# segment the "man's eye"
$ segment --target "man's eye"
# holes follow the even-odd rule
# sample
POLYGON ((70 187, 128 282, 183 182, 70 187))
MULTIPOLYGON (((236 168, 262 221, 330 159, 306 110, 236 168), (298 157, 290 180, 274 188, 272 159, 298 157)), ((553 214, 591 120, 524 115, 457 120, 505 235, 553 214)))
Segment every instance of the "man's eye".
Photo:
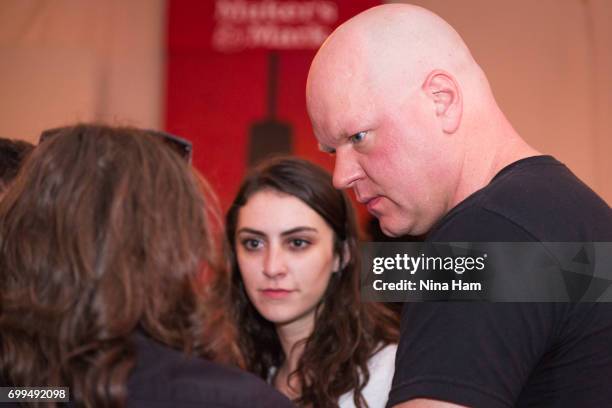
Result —
POLYGON ((354 144, 359 143, 363 141, 365 137, 367 132, 363 131, 355 134, 350 137, 350 141, 354 144))
POLYGON ((337 152, 336 151, 335 149, 324 145, 319 143, 319 150, 323 152, 328 154, 333 155, 337 152))
POLYGON ((242 246, 246 249, 250 251, 258 249, 264 245, 261 241, 262 240, 252 239, 245 239, 241 241, 242 246))

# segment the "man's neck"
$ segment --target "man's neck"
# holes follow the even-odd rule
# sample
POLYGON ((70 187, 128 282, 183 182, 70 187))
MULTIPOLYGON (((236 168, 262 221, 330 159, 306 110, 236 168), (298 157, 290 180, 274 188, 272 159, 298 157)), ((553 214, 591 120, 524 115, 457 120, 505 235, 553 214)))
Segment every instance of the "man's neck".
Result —
POLYGON ((496 128, 491 129, 489 134, 479 137, 474 137, 465 153, 461 174, 460 182, 449 207, 449 211, 472 194, 488 185, 495 176, 504 168, 510 164, 522 159, 542 154, 526 143, 506 121, 496 128))

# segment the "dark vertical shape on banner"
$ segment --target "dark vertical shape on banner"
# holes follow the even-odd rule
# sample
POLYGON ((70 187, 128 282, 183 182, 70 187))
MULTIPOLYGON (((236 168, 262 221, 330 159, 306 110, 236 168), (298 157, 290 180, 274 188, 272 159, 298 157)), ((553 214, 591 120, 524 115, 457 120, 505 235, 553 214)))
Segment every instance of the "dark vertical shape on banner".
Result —
POLYGON ((267 97, 268 117, 274 119, 277 113, 277 93, 278 73, 279 57, 277 51, 272 51, 268 53, 268 79, 267 97))
POLYGON ((277 119, 277 108, 279 71, 279 54, 275 51, 268 52, 268 69, 267 106, 268 110, 266 119, 262 121, 257 122, 251 126, 249 138, 249 158, 248 165, 252 166, 267 157, 274 154, 288 154, 292 152, 292 130, 290 124, 282 122, 277 119))

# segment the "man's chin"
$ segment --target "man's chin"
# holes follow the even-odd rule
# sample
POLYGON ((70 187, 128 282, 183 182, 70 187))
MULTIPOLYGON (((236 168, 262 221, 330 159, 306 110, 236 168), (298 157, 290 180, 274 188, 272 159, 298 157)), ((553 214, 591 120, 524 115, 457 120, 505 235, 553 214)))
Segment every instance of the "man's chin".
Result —
POLYGON ((401 237, 399 236, 409 235, 411 228, 405 225, 400 225, 392 220, 385 217, 380 217, 379 222, 380 228, 384 235, 394 238, 401 237))

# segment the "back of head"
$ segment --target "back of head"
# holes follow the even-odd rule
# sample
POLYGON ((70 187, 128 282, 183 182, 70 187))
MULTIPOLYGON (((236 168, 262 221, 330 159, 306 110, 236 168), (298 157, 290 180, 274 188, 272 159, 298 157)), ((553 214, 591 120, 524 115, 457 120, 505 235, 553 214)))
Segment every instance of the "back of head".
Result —
POLYGON ((0 198, 8 186, 8 185, 16 176, 22 162, 33 147, 31 144, 25 141, 0 138, 0 198))
POLYGON ((76 400, 95 406, 120 404, 125 396, 125 381, 134 363, 135 350, 130 339, 138 330, 171 347, 194 351, 201 355, 220 358, 230 344, 228 327, 219 311, 221 304, 203 285, 203 273, 208 269, 207 282, 223 292, 225 274, 206 211, 211 208, 204 195, 203 184, 178 155, 145 130, 89 125, 80 125, 59 130, 35 149, 0 206, 0 289, 1 373, 9 383, 17 385, 69 385, 76 400))

